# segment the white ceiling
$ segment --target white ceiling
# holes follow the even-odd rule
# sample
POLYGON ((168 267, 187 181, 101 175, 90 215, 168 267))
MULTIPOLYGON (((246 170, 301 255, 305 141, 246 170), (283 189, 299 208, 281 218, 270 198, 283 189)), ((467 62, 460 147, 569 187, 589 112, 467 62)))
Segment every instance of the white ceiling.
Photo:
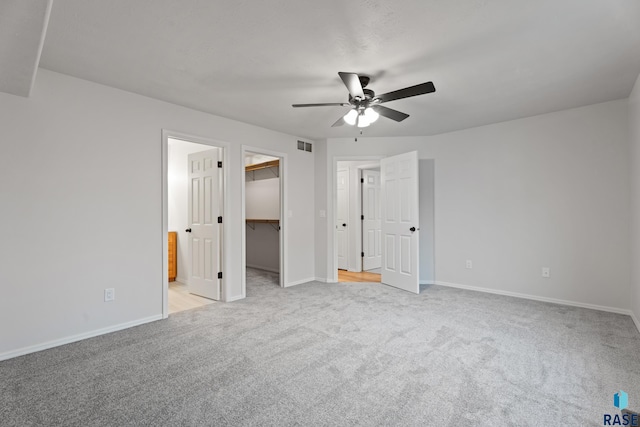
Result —
POLYGON ((627 97, 640 70, 640 2, 636 0, 462 0, 458 1, 430 0, 383 1, 379 0, 242 0, 222 1, 200 0, 61 0, 54 2, 40 65, 44 68, 302 137, 318 138, 356 135, 354 127, 329 127, 346 111, 344 107, 293 109, 291 103, 346 102, 347 91, 337 75, 338 70, 372 75, 370 87, 379 94, 427 81, 434 81, 436 93, 384 104, 412 115, 401 124, 382 118, 364 131, 367 136, 429 135, 627 97))

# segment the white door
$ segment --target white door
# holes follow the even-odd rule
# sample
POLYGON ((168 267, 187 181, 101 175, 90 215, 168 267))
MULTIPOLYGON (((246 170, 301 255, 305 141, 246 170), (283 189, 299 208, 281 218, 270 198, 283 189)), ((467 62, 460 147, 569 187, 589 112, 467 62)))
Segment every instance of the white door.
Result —
POLYGON ((348 270, 348 232, 347 228, 348 224, 349 204, 349 170, 342 170, 337 172, 337 206, 336 229, 337 254, 338 260, 338 269, 348 270))
POLYGON ((416 151, 381 159, 381 195, 382 217, 383 250, 382 255, 382 283, 415 293, 419 293, 419 253, 419 223, 418 156, 416 151))
POLYGON ((381 225, 380 192, 380 171, 362 170, 362 213, 363 217, 362 224, 363 228, 362 232, 363 240, 363 270, 368 270, 381 268, 381 257, 382 253, 381 244, 381 238, 382 234, 381 225))
POLYGON ((188 155, 189 186, 188 191, 188 219, 190 272, 189 277, 189 292, 208 298, 216 300, 220 299, 221 280, 217 277, 220 270, 220 238, 222 224, 218 224, 218 217, 222 215, 220 191, 222 169, 217 166, 220 158, 220 149, 213 149, 188 155))

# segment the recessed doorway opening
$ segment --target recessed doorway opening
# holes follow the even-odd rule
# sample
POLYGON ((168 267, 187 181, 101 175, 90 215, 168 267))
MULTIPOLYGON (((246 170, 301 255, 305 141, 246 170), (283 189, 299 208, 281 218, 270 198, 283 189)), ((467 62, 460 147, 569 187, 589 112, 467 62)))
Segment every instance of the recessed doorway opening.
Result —
POLYGON ((243 234, 243 284, 244 296, 252 297, 261 295, 262 291, 275 287, 284 287, 285 279, 284 215, 285 209, 284 189, 286 168, 286 155, 257 148, 244 147, 243 152, 244 167, 243 182, 243 217, 244 221, 243 234))
MULTIPOLYGON (((332 186, 327 225, 327 238, 329 250, 327 276, 329 282, 339 282, 341 276, 363 273, 363 269, 371 268, 375 275, 375 268, 364 262, 365 255, 377 254, 375 238, 377 224, 364 225, 363 204, 368 205, 372 201, 364 201, 362 188, 365 170, 376 172, 379 163, 381 236, 379 247, 381 251, 381 283, 413 293, 419 293, 422 285, 432 284, 435 280, 434 197, 434 159, 419 159, 417 151, 385 157, 342 157, 333 159, 332 186), (365 244, 362 237, 367 234, 374 237, 365 244)), ((375 177, 370 183, 375 185, 375 177)))
POLYGON ((381 246, 380 177, 380 163, 376 160, 337 161, 336 191, 337 195, 336 216, 337 269, 338 282, 381 282, 381 246))
POLYGON ((223 290, 224 216, 225 175, 224 168, 226 151, 224 144, 198 138, 163 132, 163 316, 213 303, 222 299, 223 290))

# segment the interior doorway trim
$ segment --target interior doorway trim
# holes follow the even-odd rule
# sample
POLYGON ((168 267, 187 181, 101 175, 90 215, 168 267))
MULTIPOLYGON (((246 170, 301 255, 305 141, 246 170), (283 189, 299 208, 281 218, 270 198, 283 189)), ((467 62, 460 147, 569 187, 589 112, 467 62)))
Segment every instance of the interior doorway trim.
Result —
POLYGON ((246 175, 244 171, 245 163, 245 157, 247 153, 261 154, 280 158, 279 169, 280 201, 280 220, 279 243, 280 254, 279 257, 279 281, 281 287, 287 287, 286 274, 287 245, 286 245, 288 233, 287 220, 288 216, 287 199, 287 154, 263 148, 250 146, 246 145, 242 145, 241 165, 242 175, 241 181, 242 225, 241 237, 242 243, 241 265, 242 267, 241 279, 242 293, 242 298, 246 298, 246 224, 245 193, 246 175))
MULTIPOLYGON (((161 232, 160 236, 162 244, 162 318, 168 318, 168 244, 167 240, 168 226, 168 142, 169 138, 200 144, 207 146, 222 148, 223 174, 222 194, 223 214, 223 218, 229 218, 228 188, 229 182, 229 144, 225 142, 175 131, 162 129, 161 167, 162 169, 162 205, 161 232)), ((229 253, 231 253, 230 243, 230 239, 225 237, 231 235, 228 226, 228 221, 223 221, 223 229, 221 239, 221 261, 222 271, 230 271, 229 253)), ((225 279, 224 276, 220 283, 221 289, 221 301, 227 301, 227 292, 225 279)))
POLYGON ((338 161, 364 161, 379 162, 385 156, 334 156, 332 160, 331 177, 329 181, 331 185, 329 192, 330 196, 328 202, 327 217, 327 266, 328 270, 326 275, 328 283, 337 283, 338 279, 337 241, 335 238, 335 220, 337 216, 337 183, 338 161))

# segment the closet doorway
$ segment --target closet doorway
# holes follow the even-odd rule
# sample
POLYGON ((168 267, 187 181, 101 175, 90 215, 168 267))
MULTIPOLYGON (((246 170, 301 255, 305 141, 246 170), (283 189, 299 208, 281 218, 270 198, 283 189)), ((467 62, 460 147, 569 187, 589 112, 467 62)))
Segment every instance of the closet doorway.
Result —
POLYGON ((206 141, 163 134, 164 170, 163 241, 163 275, 166 286, 163 291, 163 313, 165 317, 171 314, 213 303, 222 299, 222 281, 221 274, 223 267, 223 227, 225 182, 224 167, 225 148, 206 141))
POLYGON ((283 191, 284 185, 284 156, 276 153, 246 147, 243 151, 244 167, 243 194, 244 210, 244 254, 243 277, 245 296, 258 296, 263 292, 284 286, 284 237, 283 213, 284 209, 283 191))
POLYGON ((381 230, 380 183, 380 163, 376 160, 366 160, 358 161, 337 161, 336 192, 336 218, 335 231, 338 277, 338 282, 381 282, 381 276, 382 234, 381 230))

